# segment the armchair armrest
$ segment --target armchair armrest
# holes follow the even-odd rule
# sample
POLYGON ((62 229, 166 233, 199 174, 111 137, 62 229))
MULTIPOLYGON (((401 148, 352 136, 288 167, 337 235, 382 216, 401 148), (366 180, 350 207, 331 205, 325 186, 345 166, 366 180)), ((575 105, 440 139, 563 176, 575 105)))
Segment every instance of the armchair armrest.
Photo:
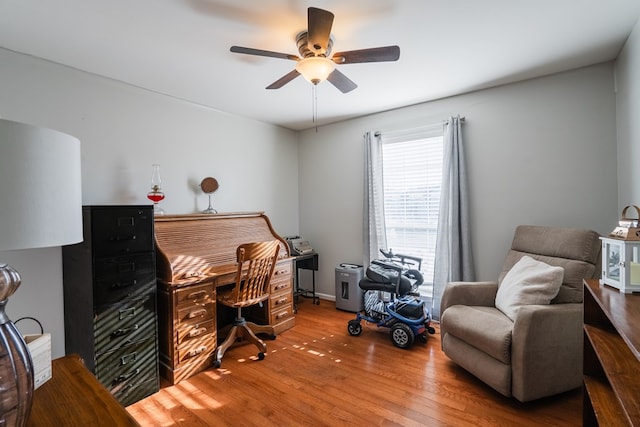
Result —
POLYGON ((482 306, 486 306, 491 307, 495 306, 495 299, 498 286, 497 282, 491 281, 479 281, 475 282, 451 282, 446 285, 441 298, 440 311, 441 316, 447 308, 453 305, 482 306))
POLYGON ((523 402, 577 388, 582 384, 583 318, 583 304, 566 304, 536 305, 524 306, 519 309, 514 325, 512 336, 512 392, 517 399, 523 402))
MULTIPOLYGON (((474 282, 450 282, 446 285, 441 298, 440 305, 440 319, 442 319, 446 309, 454 305, 479 306, 484 306, 493 307, 495 304, 495 298, 497 291, 498 283, 494 281, 476 281, 474 282)), ((440 326, 441 342, 443 342, 446 334, 446 327, 443 322, 440 322, 440 326)))

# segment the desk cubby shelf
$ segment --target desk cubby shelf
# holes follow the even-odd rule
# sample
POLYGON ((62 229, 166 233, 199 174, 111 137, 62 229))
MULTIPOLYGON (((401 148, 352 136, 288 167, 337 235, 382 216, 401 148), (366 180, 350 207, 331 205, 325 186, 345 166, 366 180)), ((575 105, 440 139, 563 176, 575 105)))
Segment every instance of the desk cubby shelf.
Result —
POLYGON ((600 285, 598 280, 587 280, 584 284, 584 391, 583 426, 640 426, 640 295, 625 294, 606 286, 600 285))

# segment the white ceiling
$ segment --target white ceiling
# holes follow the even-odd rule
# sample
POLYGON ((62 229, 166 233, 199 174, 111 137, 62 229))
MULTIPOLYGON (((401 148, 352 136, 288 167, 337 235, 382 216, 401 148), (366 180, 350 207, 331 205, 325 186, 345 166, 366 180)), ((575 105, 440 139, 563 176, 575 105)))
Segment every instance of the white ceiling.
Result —
POLYGON ((268 85, 293 69, 294 61, 229 53, 231 44, 297 55, 295 36, 307 26, 307 7, 312 6, 330 10, 335 14, 333 28, 334 52, 397 44, 402 51, 398 62, 338 65, 340 70, 360 86, 355 90, 344 95, 326 81, 318 86, 317 97, 319 125, 327 123, 610 60, 616 57, 640 15, 640 0, 318 0, 314 2, 296 0, 0 0, 0 46, 223 111, 294 129, 312 128, 312 86, 300 77, 278 90, 264 90, 268 85))

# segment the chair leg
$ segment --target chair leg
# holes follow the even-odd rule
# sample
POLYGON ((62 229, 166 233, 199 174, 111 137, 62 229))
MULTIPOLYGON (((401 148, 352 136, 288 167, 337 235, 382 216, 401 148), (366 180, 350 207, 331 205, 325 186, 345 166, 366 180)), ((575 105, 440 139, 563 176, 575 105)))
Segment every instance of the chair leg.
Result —
POLYGON ((256 334, 258 334, 262 333, 268 335, 270 339, 275 339, 276 335, 273 326, 269 325, 261 325, 251 322, 246 322, 247 327, 256 334))
MULTIPOLYGON (((267 350, 266 344, 259 338, 255 334, 245 323, 244 325, 240 326, 241 333, 246 340, 256 346, 264 356, 267 350)), ((262 359, 259 353, 258 358, 262 359)))
POLYGON ((229 335, 231 328, 235 325, 233 324, 227 324, 229 325, 225 325, 222 329, 219 329, 217 335, 219 339, 223 339, 224 340, 229 335))
POLYGON ((223 343, 219 345, 215 352, 214 364, 215 368, 220 368, 222 359, 226 350, 239 340, 246 340, 250 343, 254 344, 259 349, 258 358, 260 360, 264 359, 267 348, 266 344, 259 338, 257 337, 256 333, 263 333, 269 335, 270 339, 275 339, 275 329, 270 325, 261 325, 251 322, 247 322, 242 316, 241 309, 238 307, 237 315, 233 325, 230 330, 223 343))
POLYGON ((234 325, 229 332, 224 342, 217 347, 215 354, 214 364, 215 368, 219 368, 221 365, 221 361, 227 349, 232 346, 240 335, 239 332, 241 332, 238 325, 234 325))

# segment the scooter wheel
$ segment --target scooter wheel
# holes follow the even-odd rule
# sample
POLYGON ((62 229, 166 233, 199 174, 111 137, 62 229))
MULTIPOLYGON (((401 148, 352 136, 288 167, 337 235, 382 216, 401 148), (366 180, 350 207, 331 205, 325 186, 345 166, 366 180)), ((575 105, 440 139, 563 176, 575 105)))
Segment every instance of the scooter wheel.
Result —
POLYGON ((359 336, 362 332, 362 327, 359 321, 357 320, 352 320, 348 322, 348 326, 347 328, 350 335, 355 336, 359 336))
POLYGON ((409 347, 414 343, 415 335, 410 327, 404 323, 398 322, 391 327, 391 339, 394 345, 400 348, 405 349, 409 347))

